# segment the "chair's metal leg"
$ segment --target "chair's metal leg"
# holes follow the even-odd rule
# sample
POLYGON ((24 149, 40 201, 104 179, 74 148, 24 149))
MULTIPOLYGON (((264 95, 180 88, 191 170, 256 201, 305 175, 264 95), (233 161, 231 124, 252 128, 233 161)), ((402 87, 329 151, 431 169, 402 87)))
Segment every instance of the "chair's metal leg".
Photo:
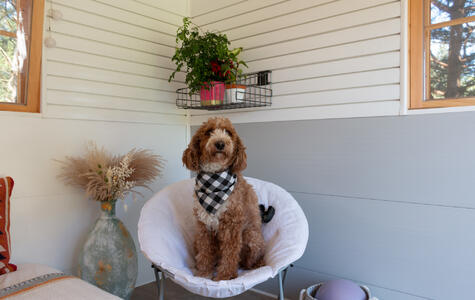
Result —
POLYGON ((278 274, 279 286, 279 293, 278 300, 284 300, 283 285, 283 281, 282 272, 281 270, 278 274))
POLYGON ((164 295, 165 281, 164 274, 159 268, 152 264, 152 267, 154 270, 158 292, 158 300, 162 300, 164 299, 164 295))
POLYGON ((294 265, 290 265, 288 266, 280 271, 279 271, 278 275, 279 285, 279 293, 278 300, 285 300, 284 295, 284 289, 283 289, 287 273, 288 269, 294 265))

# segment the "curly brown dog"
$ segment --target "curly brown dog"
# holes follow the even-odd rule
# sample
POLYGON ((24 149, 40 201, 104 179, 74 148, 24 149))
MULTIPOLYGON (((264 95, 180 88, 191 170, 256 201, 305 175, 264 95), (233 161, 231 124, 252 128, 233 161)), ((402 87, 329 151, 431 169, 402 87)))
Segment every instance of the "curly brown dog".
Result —
POLYGON ((193 137, 188 147, 183 154, 183 163, 189 169, 198 173, 195 189, 194 214, 197 221, 197 231, 194 242, 197 276, 212 277, 216 267, 217 273, 212 280, 229 280, 237 277, 239 267, 246 269, 253 269, 264 265, 265 244, 261 229, 262 222, 259 209, 257 196, 251 185, 247 183, 241 173, 247 166, 245 148, 230 121, 224 118, 211 118, 200 127, 193 137), (222 196, 227 191, 230 195, 223 202, 215 201, 211 206, 208 202, 211 196, 202 191, 208 187, 206 183, 200 186, 198 179, 205 176, 212 177, 220 174, 232 180, 224 180, 226 184, 217 194, 222 196))

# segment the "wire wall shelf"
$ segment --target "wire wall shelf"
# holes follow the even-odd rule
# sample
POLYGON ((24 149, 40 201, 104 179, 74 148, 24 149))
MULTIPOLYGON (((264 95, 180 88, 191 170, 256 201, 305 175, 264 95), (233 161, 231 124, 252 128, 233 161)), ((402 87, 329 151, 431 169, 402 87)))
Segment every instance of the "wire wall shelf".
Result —
POLYGON ((262 71, 260 72, 250 73, 241 75, 237 81, 233 84, 227 84, 216 82, 212 83, 209 89, 203 89, 198 92, 190 94, 189 88, 181 88, 176 91, 177 95, 176 104, 178 108, 189 109, 214 110, 222 110, 270 106, 272 103, 272 84, 271 71, 262 71))

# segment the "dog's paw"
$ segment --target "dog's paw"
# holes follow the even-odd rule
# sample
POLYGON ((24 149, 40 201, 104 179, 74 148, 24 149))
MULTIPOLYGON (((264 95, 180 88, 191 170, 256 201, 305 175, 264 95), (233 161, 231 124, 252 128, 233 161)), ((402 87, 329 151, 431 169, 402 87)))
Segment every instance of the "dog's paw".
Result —
POLYGON ((255 263, 252 268, 254 269, 262 267, 266 265, 264 260, 264 256, 261 256, 255 263))
POLYGON ((196 277, 201 277, 211 279, 213 275, 213 271, 200 271, 198 270, 195 274, 196 277))
POLYGON ((213 281, 229 280, 237 278, 238 276, 237 272, 230 274, 218 274, 215 278, 214 276, 213 281))

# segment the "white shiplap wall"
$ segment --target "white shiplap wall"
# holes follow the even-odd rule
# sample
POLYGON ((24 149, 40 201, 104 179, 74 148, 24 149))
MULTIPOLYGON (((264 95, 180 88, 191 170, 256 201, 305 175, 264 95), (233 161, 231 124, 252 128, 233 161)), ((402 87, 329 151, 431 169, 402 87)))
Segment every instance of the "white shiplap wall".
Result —
POLYGON ((175 90, 183 84, 183 76, 178 76, 176 81, 169 84, 167 80, 174 67, 170 59, 174 50, 176 31, 188 11, 187 1, 173 1, 127 0, 54 0, 46 3, 48 9, 52 7, 61 11, 64 19, 51 22, 51 34, 58 44, 56 48, 45 48, 45 88, 42 111, 46 117, 138 122, 166 124, 185 124, 185 112, 175 108, 175 90))
MULTIPOLYGON (((388 0, 305 0, 221 1, 217 7, 213 1, 203 0, 191 1, 191 12, 194 22, 211 30, 216 30, 226 33, 235 47, 244 47, 242 58, 249 63, 249 72, 264 70, 273 70, 273 103, 271 107, 245 112, 239 111, 219 112, 237 122, 250 122, 368 116, 399 114, 400 100, 400 88, 401 6, 400 1, 388 0)), ((192 124, 199 124, 213 113, 202 111, 192 111, 192 124)))

